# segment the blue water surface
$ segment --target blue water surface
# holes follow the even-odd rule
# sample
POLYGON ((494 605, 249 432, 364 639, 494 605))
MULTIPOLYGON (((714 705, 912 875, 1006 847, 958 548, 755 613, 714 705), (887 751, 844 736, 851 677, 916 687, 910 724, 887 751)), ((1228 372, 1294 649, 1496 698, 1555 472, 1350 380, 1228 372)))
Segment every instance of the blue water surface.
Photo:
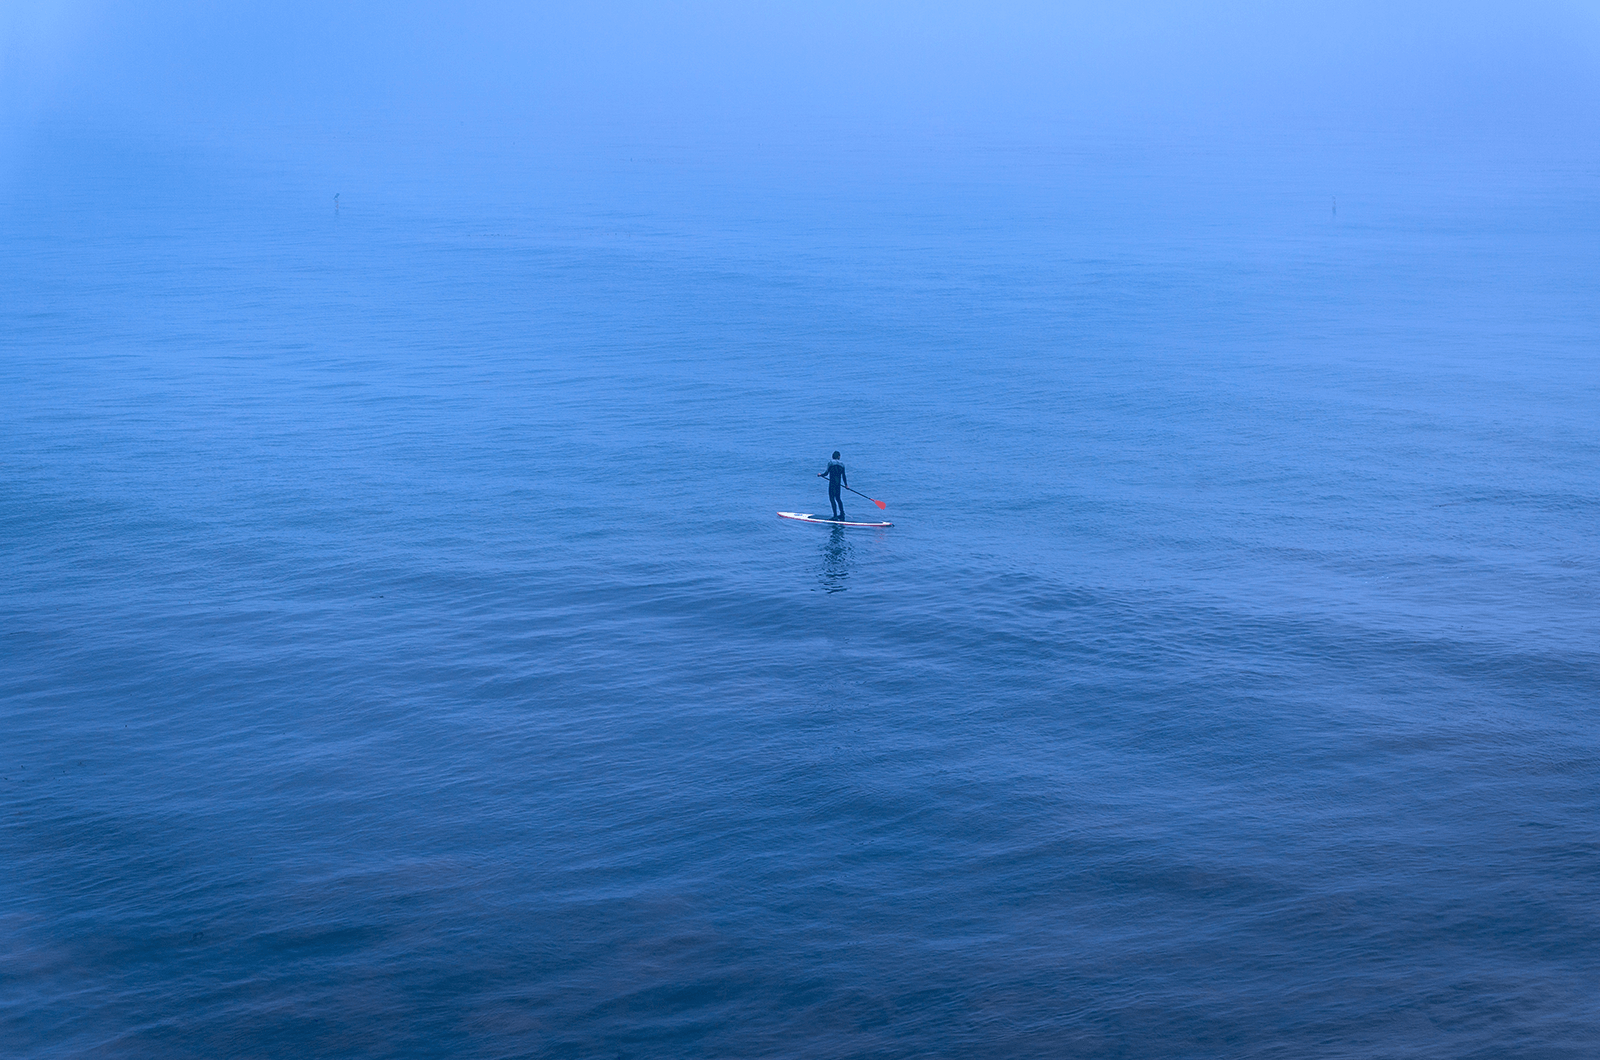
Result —
POLYGON ((1591 1057, 1600 1052, 1600 291, 1600 206, 1591 158, 1479 154, 1466 146, 1238 148, 1100 140, 729 149, 708 142, 613 145, 553 163, 532 145, 475 141, 394 164, 324 143, 275 155, 66 130, 37 132, 0 205, 0 1048, 14 1057, 1591 1057), (844 532, 777 520, 776 510, 827 511, 821 468, 835 448, 894 529, 844 532))

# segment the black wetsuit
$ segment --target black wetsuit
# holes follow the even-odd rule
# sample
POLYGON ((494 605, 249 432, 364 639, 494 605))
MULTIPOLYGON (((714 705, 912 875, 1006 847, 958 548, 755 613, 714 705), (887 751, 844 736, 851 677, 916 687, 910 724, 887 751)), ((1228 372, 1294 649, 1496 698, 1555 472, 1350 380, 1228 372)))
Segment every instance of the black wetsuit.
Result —
POLYGON ((843 506, 841 492, 841 485, 848 486, 844 465, 840 460, 829 460, 825 473, 829 480, 829 499, 833 509, 833 518, 841 520, 845 518, 845 512, 843 506))

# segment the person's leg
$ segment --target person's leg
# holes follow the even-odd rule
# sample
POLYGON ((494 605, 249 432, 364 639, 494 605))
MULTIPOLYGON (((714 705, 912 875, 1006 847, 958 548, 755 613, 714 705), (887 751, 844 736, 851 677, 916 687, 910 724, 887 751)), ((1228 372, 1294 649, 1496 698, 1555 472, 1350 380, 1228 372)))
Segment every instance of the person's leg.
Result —
POLYGON ((831 486, 829 492, 829 499, 833 518, 840 519, 843 517, 843 511, 839 488, 836 486, 831 486))

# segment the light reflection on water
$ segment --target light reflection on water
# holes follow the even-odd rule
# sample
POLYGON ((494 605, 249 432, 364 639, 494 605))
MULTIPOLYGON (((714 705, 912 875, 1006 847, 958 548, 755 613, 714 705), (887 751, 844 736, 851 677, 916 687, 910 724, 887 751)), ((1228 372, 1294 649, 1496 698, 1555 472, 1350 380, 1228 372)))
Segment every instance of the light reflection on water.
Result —
POLYGON ((840 592, 847 588, 846 580, 849 575, 852 556, 851 545, 844 528, 835 526, 830 529, 826 542, 822 545, 823 569, 820 579, 826 592, 840 592))

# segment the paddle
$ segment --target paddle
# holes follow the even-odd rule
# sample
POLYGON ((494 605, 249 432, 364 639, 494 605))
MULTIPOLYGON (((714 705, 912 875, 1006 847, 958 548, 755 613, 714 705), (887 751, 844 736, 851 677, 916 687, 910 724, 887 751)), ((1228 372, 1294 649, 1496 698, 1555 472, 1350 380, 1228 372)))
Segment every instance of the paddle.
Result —
POLYGON ((863 494, 845 485, 844 488, 855 494, 871 501, 882 510, 886 510, 886 503, 863 494))

